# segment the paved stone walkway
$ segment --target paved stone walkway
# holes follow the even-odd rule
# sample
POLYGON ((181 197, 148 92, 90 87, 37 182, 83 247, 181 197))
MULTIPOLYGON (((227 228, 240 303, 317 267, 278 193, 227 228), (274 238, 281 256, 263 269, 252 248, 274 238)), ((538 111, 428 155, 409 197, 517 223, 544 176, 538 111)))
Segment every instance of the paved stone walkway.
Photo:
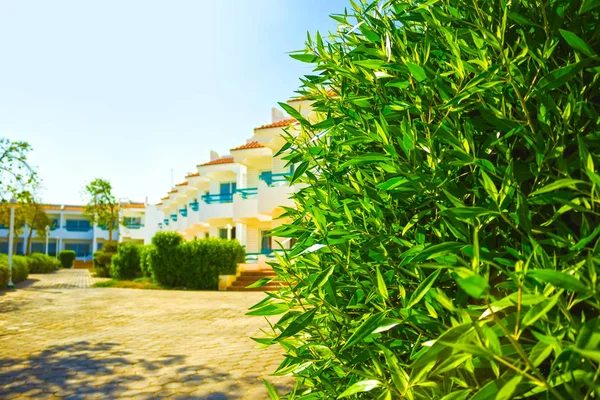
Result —
POLYGON ((19 283, 17 287, 21 289, 23 288, 46 289, 53 288, 57 289, 78 288, 90 288, 97 282, 108 280, 110 278, 99 278, 93 277, 87 269, 61 269, 51 274, 30 274, 27 281, 19 283))
POLYGON ((90 278, 83 277, 84 270, 64 270, 56 274, 31 276, 37 280, 16 291, 0 291, 0 398, 84 398, 113 399, 117 398, 230 399, 268 399, 267 394, 261 379, 265 378, 283 390, 289 388, 291 378, 267 376, 278 366, 282 358, 277 348, 260 349, 249 337, 261 335, 259 331, 267 325, 263 318, 244 316, 245 310, 264 296, 260 293, 163 291, 101 288, 78 288, 90 285, 90 278))

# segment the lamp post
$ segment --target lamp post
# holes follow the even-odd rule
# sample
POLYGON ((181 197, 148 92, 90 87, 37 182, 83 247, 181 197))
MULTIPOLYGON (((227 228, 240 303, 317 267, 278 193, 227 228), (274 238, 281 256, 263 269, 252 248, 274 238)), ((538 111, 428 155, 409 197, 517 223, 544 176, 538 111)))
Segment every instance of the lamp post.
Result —
POLYGON ((14 228, 15 208, 16 200, 13 196, 10 201, 10 217, 9 232, 8 255, 9 278, 8 285, 9 290, 15 287, 12 280, 12 274, 13 252, 14 232, 14 228))
POLYGON ((45 227, 46 236, 45 253, 47 257, 48 255, 48 245, 49 237, 50 227, 48 226, 45 227))
POLYGON ((59 247, 59 238, 60 237, 56 236, 56 243, 55 254, 55 258, 58 259, 59 247))

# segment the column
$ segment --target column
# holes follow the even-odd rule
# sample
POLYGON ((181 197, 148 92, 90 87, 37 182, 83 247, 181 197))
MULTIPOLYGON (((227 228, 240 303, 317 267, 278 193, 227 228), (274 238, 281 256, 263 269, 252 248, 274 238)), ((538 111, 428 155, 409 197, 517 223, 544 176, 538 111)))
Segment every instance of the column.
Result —
POLYGON ((236 238, 240 243, 242 246, 246 246, 247 244, 246 224, 240 223, 236 223, 236 238))
POLYGON ((92 253, 95 253, 97 250, 97 233, 98 227, 96 223, 94 223, 92 231, 93 231, 92 246, 92 250, 91 248, 92 253))

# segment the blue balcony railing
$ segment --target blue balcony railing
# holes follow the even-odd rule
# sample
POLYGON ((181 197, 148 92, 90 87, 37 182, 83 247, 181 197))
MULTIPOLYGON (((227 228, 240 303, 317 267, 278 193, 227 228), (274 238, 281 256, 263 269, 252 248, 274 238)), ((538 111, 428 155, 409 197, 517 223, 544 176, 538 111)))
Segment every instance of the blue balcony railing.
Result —
POLYGON ((177 214, 171 214, 170 216, 172 221, 176 222, 177 220, 177 214))
POLYGON ((242 198, 242 199, 246 199, 253 198, 258 196, 258 188, 246 188, 242 189, 237 189, 236 192, 239 193, 242 198))
POLYGON ((227 193, 223 194, 210 194, 204 195, 203 194, 202 199, 206 204, 219 203, 231 203, 233 200, 233 193, 227 193))
POLYGON ((193 211, 198 211, 199 209, 199 203, 196 199, 195 201, 189 203, 189 208, 193 211))
POLYGON ((124 223, 124 226, 129 229, 140 229, 144 227, 144 224, 138 223, 124 223))
POLYGON ((164 219, 164 223, 167 227, 169 224, 169 219, 164 219))
POLYGON ((278 185, 276 184, 288 182, 287 177, 292 175, 291 172, 281 173, 274 174, 270 172, 264 172, 259 175, 259 179, 264 181, 268 186, 276 186, 278 185))
POLYGON ((187 217, 188 213, 188 211, 187 207, 183 207, 185 208, 182 208, 178 210, 180 215, 184 217, 187 217))
POLYGON ((158 228, 161 229, 163 228, 163 223, 158 223, 158 228))

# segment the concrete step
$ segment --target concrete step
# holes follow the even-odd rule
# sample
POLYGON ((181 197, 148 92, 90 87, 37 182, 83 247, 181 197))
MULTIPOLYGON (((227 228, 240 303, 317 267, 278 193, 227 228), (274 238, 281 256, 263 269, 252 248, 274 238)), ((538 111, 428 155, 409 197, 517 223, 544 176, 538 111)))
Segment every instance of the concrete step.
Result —
POLYGON ((262 287, 256 288, 248 288, 240 286, 231 286, 227 288, 227 291, 258 291, 262 292, 269 291, 274 291, 278 290, 281 286, 275 286, 267 285, 262 287))

